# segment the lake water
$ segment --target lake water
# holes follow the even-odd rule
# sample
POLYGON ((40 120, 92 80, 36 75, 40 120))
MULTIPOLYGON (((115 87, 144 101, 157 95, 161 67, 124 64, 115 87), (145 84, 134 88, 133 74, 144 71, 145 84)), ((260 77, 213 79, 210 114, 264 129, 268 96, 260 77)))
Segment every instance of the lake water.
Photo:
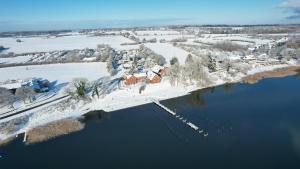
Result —
POLYGON ((300 81, 299 76, 280 79, 269 79, 253 85, 239 84, 222 86, 215 88, 198 91, 184 97, 163 101, 162 103, 200 127, 209 134, 207 137, 195 132, 184 124, 155 105, 151 104, 110 113, 96 112, 89 114, 84 120, 86 126, 82 131, 41 143, 28 146, 24 145, 21 138, 4 147, 0 147, 0 169, 61 169, 70 168, 74 169, 99 168, 152 168, 193 168, 218 169, 222 168, 239 169, 260 169, 276 168, 285 169, 300 169, 300 81))

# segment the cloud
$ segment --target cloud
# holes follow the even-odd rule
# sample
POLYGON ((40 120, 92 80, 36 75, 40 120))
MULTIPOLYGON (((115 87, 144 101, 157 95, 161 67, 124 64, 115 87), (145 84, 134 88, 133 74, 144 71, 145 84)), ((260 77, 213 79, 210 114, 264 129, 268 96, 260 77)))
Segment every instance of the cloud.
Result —
POLYGON ((278 5, 279 8, 285 9, 292 12, 293 14, 292 16, 288 16, 287 19, 300 19, 300 0, 289 0, 285 1, 278 5))

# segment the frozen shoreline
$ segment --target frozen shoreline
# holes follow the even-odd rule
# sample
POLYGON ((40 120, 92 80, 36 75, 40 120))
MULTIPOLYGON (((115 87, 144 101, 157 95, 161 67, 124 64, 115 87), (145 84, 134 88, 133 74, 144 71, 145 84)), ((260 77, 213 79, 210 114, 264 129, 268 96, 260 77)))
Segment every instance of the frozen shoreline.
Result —
POLYGON ((252 69, 247 75, 239 75, 229 81, 225 81, 219 78, 217 77, 222 76, 221 71, 211 75, 214 79, 218 78, 214 83, 208 86, 202 87, 196 86, 196 85, 185 87, 181 85, 179 86, 171 86, 167 79, 161 83, 147 86, 146 90, 141 94, 139 94, 139 87, 138 85, 123 89, 115 91, 101 99, 94 99, 90 102, 86 102, 82 101, 77 102, 73 100, 72 105, 67 107, 60 111, 59 104, 61 102, 55 102, 50 104, 27 112, 18 116, 11 117, 0 121, 0 125, 2 123, 8 122, 14 119, 19 118, 25 117, 26 115, 30 115, 28 120, 20 129, 13 133, 6 135, 0 133, 0 140, 4 140, 16 135, 23 133, 33 128, 45 125, 48 123, 65 119, 79 118, 85 114, 92 111, 100 111, 102 110, 108 112, 116 111, 152 103, 151 99, 161 100, 165 100, 179 97, 190 94, 191 92, 211 87, 214 87, 226 84, 227 83, 237 83, 242 82, 243 78, 257 73, 295 66, 298 65, 288 64, 281 64, 283 65, 268 66, 260 67, 252 69))

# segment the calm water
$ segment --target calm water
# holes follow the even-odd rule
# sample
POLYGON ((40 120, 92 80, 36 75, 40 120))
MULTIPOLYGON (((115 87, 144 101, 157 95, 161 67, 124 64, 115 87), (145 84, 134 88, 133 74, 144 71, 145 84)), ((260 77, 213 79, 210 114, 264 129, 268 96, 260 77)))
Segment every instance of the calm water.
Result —
POLYGON ((203 168, 207 169, 234 168, 238 169, 245 168, 253 169, 261 168, 300 169, 300 82, 299 77, 290 77, 282 79, 269 79, 254 85, 246 85, 242 84, 222 86, 217 88, 199 91, 187 96, 162 102, 165 105, 169 107, 199 126, 209 133, 208 138, 198 134, 159 108, 152 104, 115 112, 111 113, 99 112, 92 113, 85 118, 86 126, 84 130, 46 142, 29 146, 24 145, 21 138, 4 147, 0 147, 0 169, 61 169, 70 168, 74 169, 85 168, 170 168, 203 168))

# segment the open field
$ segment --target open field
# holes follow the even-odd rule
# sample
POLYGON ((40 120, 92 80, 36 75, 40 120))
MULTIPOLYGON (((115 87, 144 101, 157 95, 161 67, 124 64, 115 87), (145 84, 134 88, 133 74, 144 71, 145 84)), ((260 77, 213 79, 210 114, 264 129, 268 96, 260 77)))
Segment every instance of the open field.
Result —
POLYGON ((132 41, 128 39, 121 36, 99 36, 79 35, 70 35, 72 36, 52 37, 41 36, 35 37, 10 38, 0 38, 0 44, 10 49, 3 51, 6 53, 13 52, 17 54, 27 53, 42 52, 46 52, 64 50, 82 49, 87 48, 96 49, 98 44, 108 44, 117 49, 124 49, 125 47, 120 45, 123 43, 132 43, 132 41), (19 39, 23 42, 17 42, 16 39, 19 39))
POLYGON ((56 81, 56 79, 59 83, 63 83, 72 81, 72 79, 77 78, 84 77, 91 80, 95 80, 101 77, 109 75, 106 69, 106 63, 69 63, 67 64, 54 64, 44 65, 24 66, 4 68, 0 69, 1 74, 0 81, 4 82, 5 81, 15 79, 24 79, 36 77, 41 77, 49 79, 51 81, 56 81))

